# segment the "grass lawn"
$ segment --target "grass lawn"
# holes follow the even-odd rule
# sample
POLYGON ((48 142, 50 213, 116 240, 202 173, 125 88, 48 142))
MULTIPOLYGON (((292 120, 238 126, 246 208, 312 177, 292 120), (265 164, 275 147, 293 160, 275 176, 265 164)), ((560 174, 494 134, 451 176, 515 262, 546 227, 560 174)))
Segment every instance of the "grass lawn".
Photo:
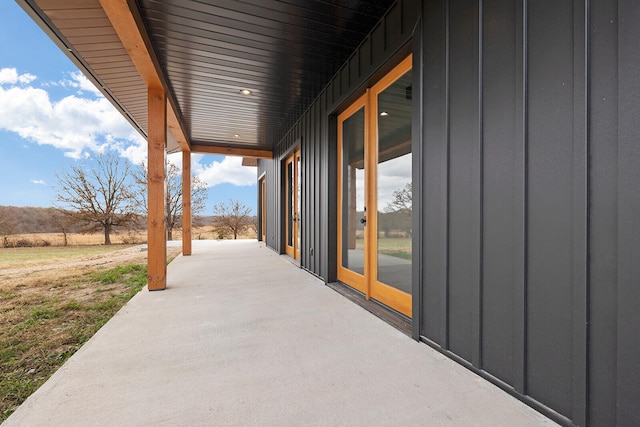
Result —
MULTIPOLYGON (((134 295, 147 283, 147 266, 142 254, 131 250, 133 256, 127 260, 118 259, 119 265, 114 265, 115 252, 124 246, 83 247, 78 248, 68 247, 64 248, 0 249, 0 357, 0 423, 4 420, 32 393, 42 384, 134 295), (33 271, 29 264, 60 263, 59 268, 33 271), (15 266, 26 266, 22 274, 15 266), (72 260, 67 266, 59 260, 72 260), (97 257, 101 257, 99 265, 94 263, 97 257), (6 274, 7 269, 12 269, 10 274, 6 274)), ((180 250, 173 248, 167 255, 174 257, 180 250)))
POLYGON ((379 238, 378 243, 378 249, 379 253, 386 255, 407 259, 412 259, 412 253, 411 238, 379 238))
POLYGON ((38 265, 54 263, 65 260, 77 259, 89 256, 106 254, 121 249, 130 247, 133 245, 112 245, 108 246, 102 245, 89 245, 85 246, 63 246, 15 248, 0 248, 0 270, 5 269, 22 267, 32 265, 38 265))

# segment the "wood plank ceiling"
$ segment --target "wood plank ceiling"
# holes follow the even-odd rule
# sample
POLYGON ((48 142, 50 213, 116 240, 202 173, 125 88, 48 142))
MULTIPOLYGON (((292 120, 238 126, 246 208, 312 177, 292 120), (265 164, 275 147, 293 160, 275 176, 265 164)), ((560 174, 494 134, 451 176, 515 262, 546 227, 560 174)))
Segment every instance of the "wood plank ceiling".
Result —
MULTIPOLYGON (((189 143, 195 146, 259 149, 271 150, 297 120, 392 4, 393 0, 209 0, 129 0, 129 5, 142 20, 154 56, 157 61, 189 143), (244 89, 250 90, 250 95, 241 94, 244 89)), ((144 136, 147 132, 146 87, 98 0, 16 0, 88 76, 144 136)), ((180 150, 176 138, 169 134, 168 151, 180 150)))

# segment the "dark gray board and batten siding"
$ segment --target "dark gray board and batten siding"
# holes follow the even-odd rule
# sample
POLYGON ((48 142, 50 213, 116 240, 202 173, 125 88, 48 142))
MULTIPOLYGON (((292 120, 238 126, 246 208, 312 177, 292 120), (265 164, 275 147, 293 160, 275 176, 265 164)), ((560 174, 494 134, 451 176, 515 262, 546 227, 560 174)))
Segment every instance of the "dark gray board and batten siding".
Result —
MULTIPOLYGON (((411 1, 398 2, 277 148, 278 157, 300 143, 303 167, 303 267, 328 281, 335 280, 336 238, 336 143, 335 114, 389 67, 387 61, 407 45, 414 53, 414 85, 423 91, 414 98, 414 197, 415 229, 414 335, 564 424, 596 426, 640 426, 640 118, 640 3, 632 0, 535 0, 491 0, 443 0, 422 2, 422 14, 411 1)), ((266 170, 269 187, 269 246, 280 249, 282 214, 280 159, 260 163, 260 173, 266 170)))
POLYGON ((258 165, 258 176, 265 174, 269 196, 267 200, 267 245, 284 254, 284 182, 283 159, 296 148, 301 148, 302 178, 302 200, 301 223, 302 231, 301 266, 328 281, 334 281, 336 273, 336 211, 337 207, 336 128, 336 114, 339 109, 347 106, 345 101, 363 93, 366 86, 369 86, 389 69, 391 57, 407 55, 412 52, 408 45, 420 14, 420 3, 414 0, 396 2, 381 21, 359 47, 293 128, 288 131, 274 150, 274 161, 260 161, 258 165))

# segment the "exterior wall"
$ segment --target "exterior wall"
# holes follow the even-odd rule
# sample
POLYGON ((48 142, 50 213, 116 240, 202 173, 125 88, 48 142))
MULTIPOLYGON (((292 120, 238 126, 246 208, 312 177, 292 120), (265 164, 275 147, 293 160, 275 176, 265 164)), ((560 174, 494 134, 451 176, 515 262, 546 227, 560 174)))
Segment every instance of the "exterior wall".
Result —
MULTIPOLYGON (((408 48, 414 55, 415 92, 414 149, 414 265, 414 335, 562 423, 593 426, 640 425, 640 309, 640 75, 640 3, 633 0, 552 1, 498 0, 433 0, 417 4, 407 0, 395 6, 277 148, 279 156, 301 143, 303 171, 303 235, 302 266, 328 281, 335 280, 336 190, 335 115, 387 68, 388 60, 408 48)), ((260 162, 260 171, 266 171, 269 188, 269 247, 281 248, 281 161, 260 162)))
POLYGON ((266 172, 269 197, 267 201, 268 222, 267 229, 267 245, 280 253, 284 253, 284 178, 282 164, 284 157, 297 147, 301 147, 302 179, 302 231, 301 266, 327 281, 335 281, 336 269, 336 208, 337 180, 336 157, 336 114, 350 99, 363 92, 368 83, 377 80, 389 67, 389 59, 400 54, 408 55, 411 51, 408 45, 420 15, 420 3, 415 0, 402 0, 395 4, 297 123, 282 139, 274 152, 274 160, 258 162, 258 176, 266 172))

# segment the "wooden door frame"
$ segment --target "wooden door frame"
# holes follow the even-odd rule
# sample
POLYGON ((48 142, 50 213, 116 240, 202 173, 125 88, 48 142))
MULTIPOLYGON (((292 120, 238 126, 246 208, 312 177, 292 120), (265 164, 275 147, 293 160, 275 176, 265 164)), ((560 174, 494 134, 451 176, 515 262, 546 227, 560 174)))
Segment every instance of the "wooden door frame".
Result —
POLYGON ((371 137, 368 143, 370 164, 376 167, 370 167, 370 186, 368 195, 370 199, 366 202, 376 207, 367 219, 368 224, 370 216, 372 220, 371 228, 367 231, 371 234, 369 251, 371 270, 369 296, 391 307, 409 317, 412 317, 412 294, 408 299, 406 293, 379 281, 377 277, 377 269, 378 239, 376 235, 378 228, 377 174, 378 160, 378 128, 377 124, 378 116, 378 95, 412 69, 412 55, 409 55, 374 85, 369 92, 370 112, 370 132, 371 137))
POLYGON ((337 128, 338 132, 338 160, 337 225, 337 279, 343 282, 363 293, 367 299, 372 298, 409 317, 412 317, 412 295, 401 291, 378 280, 377 275, 377 231, 378 227, 377 208, 377 166, 378 158, 377 141, 378 137, 377 130, 378 117, 377 112, 377 96, 406 73, 412 69, 412 55, 409 55, 397 65, 338 116, 337 128), (367 223, 364 232, 364 276, 346 268, 342 265, 343 189, 343 146, 342 123, 362 108, 364 108, 365 126, 364 125, 365 205, 367 209, 366 219, 367 223))
MULTIPOLYGON (((337 156, 338 172, 337 180, 338 184, 337 199, 337 231, 338 235, 337 242, 337 279, 343 282, 363 293, 369 300, 368 288, 365 279, 367 268, 367 259, 364 260, 365 276, 348 269, 342 265, 343 247, 342 235, 343 219, 343 159, 343 142, 342 123, 364 107, 365 126, 364 131, 365 146, 369 133, 368 126, 366 126, 366 120, 368 109, 368 98, 369 94, 367 89, 367 92, 350 105, 346 110, 341 113, 338 117, 337 127, 338 131, 338 149, 337 156)), ((367 149, 364 154, 365 174, 366 172, 367 156, 367 149)), ((367 246, 367 234, 365 227, 364 243, 365 249, 367 246)), ((366 185, 366 176, 365 178, 365 187, 366 185)))
POLYGON ((299 166, 297 160, 301 160, 301 153, 300 146, 297 146, 283 156, 284 170, 284 186, 285 190, 284 199, 284 209, 285 213, 284 220, 284 241, 285 253, 295 259, 300 260, 301 253, 299 245, 297 244, 301 218, 300 217, 300 212, 296 212, 296 218, 291 218, 291 213, 289 207, 289 202, 290 192, 292 187, 289 181, 289 164, 292 163, 292 176, 294 189, 291 193, 291 207, 295 209, 298 199, 302 194, 298 195, 296 190, 299 184, 298 170, 299 166), (292 233, 291 239, 292 245, 289 245, 289 226, 290 220, 292 233))

